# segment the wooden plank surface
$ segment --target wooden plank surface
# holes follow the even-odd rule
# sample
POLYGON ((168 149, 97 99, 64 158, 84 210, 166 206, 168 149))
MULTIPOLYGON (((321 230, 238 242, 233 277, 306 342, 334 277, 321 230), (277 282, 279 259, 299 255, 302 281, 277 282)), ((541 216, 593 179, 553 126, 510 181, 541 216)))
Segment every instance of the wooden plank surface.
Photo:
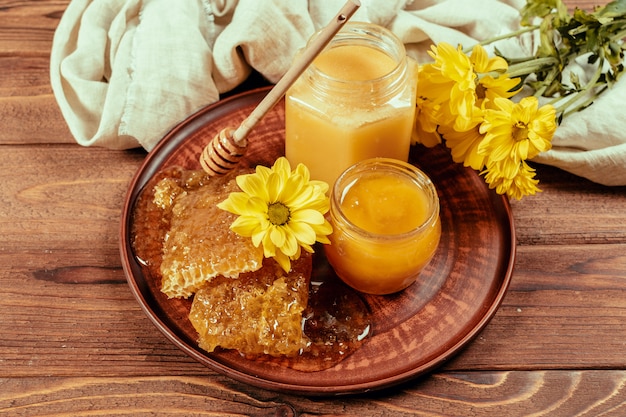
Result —
POLYGON ((69 1, 16 1, 0 0, 0 113, 2 129, 0 129, 0 144, 51 143, 75 143, 57 105, 51 90, 49 73, 50 53, 54 32, 69 1))
POLYGON ((254 388, 242 389, 223 376, 177 377, 111 377, 77 378, 55 377, 46 380, 29 378, 0 380, 5 389, 0 395, 0 410, 10 408, 23 416, 56 415, 86 416, 91 415, 144 416, 153 415, 208 416, 302 417, 323 416, 366 416, 389 417, 424 416, 554 416, 621 416, 626 414, 626 371, 549 371, 517 372, 439 373, 409 386, 399 387, 392 391, 328 400, 280 395, 254 388))
MULTIPOLYGON (((543 194, 512 203, 518 242, 516 268, 508 293, 495 317, 470 345, 433 374, 383 392, 336 398, 310 398, 280 394, 242 384, 205 368, 178 350, 153 326, 130 293, 120 263, 118 240, 121 206, 129 183, 145 156, 145 152, 83 148, 75 144, 56 105, 49 84, 49 51, 53 33, 68 1, 0 1, 0 227, 0 416, 174 415, 195 416, 492 416, 626 416, 626 187, 603 187, 553 168, 538 166, 543 194)), ((589 1, 568 1, 586 8, 596 3, 589 1)))

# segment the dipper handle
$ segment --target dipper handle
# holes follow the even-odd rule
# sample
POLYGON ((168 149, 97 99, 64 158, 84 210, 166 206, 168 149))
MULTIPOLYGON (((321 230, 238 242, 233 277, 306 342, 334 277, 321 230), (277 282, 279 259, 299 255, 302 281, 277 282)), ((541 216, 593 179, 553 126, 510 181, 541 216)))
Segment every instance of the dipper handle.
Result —
POLYGON ((200 162, 203 169, 210 175, 223 175, 235 167, 244 154, 247 146, 247 136, 254 127, 280 100, 289 88, 326 46, 335 35, 352 16, 360 6, 360 0, 348 0, 331 22, 319 31, 296 61, 243 122, 236 129, 228 128, 221 130, 204 149, 201 155, 200 162))

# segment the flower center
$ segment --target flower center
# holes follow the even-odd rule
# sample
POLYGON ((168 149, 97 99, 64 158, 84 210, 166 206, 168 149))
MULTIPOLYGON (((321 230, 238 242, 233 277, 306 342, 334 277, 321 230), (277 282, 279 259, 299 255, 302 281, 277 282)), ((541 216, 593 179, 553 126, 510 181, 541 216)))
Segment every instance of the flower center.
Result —
POLYGON ((486 95, 486 89, 483 85, 479 83, 476 87, 475 89, 475 93, 478 99, 481 100, 485 99, 486 95))
POLYGON ((512 133, 512 137, 516 142, 521 141, 528 139, 528 128, 526 124, 522 122, 518 122, 513 126, 512 133))
POLYGON ((290 217, 290 212, 289 208, 280 202, 269 204, 268 209, 268 215, 269 221, 273 224, 278 226, 283 225, 287 223, 290 217))

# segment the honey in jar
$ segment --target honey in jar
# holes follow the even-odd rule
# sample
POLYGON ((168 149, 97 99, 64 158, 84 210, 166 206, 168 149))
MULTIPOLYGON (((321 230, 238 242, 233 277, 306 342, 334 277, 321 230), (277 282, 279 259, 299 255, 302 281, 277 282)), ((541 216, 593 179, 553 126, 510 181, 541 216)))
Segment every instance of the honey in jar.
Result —
POLYGON ((344 172, 334 185, 331 197, 330 220, 333 227, 330 245, 325 245, 325 252, 329 262, 339 277, 347 284, 359 291, 371 294, 390 294, 404 289, 416 281, 419 274, 435 254, 441 235, 438 195, 431 180, 419 169, 405 162, 386 158, 375 158, 359 162, 344 172))
POLYGON ((309 169, 313 179, 326 181, 331 187, 338 176, 350 166, 359 161, 374 157, 387 157, 406 161, 408 157, 415 110, 415 92, 417 80, 417 64, 407 57, 404 46, 398 38, 385 28, 373 24, 356 22, 346 24, 288 91, 286 95, 286 157, 293 165, 304 163, 309 169))

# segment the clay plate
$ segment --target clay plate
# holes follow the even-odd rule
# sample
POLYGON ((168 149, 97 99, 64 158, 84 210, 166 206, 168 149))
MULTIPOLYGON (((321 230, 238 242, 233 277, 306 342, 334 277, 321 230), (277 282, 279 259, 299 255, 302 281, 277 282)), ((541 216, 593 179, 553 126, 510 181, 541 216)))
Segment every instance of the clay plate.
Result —
MULTIPOLYGON (((129 235, 132 207, 141 189, 156 172, 171 165, 179 165, 189 169, 199 169, 198 157, 206 143, 225 126, 235 127, 245 118, 268 91, 264 88, 227 99, 202 109, 174 128, 147 157, 131 183, 125 202, 121 228, 121 254, 124 268, 131 290, 150 319, 180 349, 209 368, 243 382, 266 389, 309 395, 333 395, 364 392, 389 387, 431 371, 457 353, 483 329, 498 309, 510 281, 515 255, 515 235, 510 207, 507 199, 494 193, 474 171, 453 163, 445 149, 416 147, 411 152, 411 162, 427 173, 437 187, 441 204, 442 238, 437 253, 417 284, 398 294, 390 296, 362 296, 371 313, 373 337, 352 355, 332 368, 315 372, 301 372, 275 363, 244 360, 234 352, 207 353, 197 347, 195 331, 187 319, 189 301, 169 300, 158 290, 160 284, 144 275, 132 252, 129 235)), ((270 164, 284 152, 284 103, 279 103, 256 127, 249 138, 250 143, 243 165, 270 164)))

